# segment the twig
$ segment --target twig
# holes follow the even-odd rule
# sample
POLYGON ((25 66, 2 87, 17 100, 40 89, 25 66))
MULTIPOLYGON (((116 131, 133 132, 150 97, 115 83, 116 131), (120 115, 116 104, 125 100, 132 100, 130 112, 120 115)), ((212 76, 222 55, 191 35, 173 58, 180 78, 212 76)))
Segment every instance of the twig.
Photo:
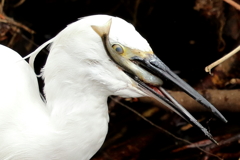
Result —
MULTIPOLYGON (((218 146, 214 145, 212 145, 212 144, 205 148, 206 150, 210 152, 210 151, 215 152, 219 151, 223 146, 224 148, 224 145, 228 145, 233 142, 236 141, 238 141, 240 138, 240 134, 237 134, 227 139, 220 141, 218 146)), ((207 154, 203 159, 204 160, 209 160, 207 159, 209 158, 207 154)), ((220 153, 216 153, 220 155, 222 154, 220 153)), ((239 153, 240 152, 236 153, 239 154, 239 153)))
MULTIPOLYGON (((0 4, 0 17, 1 15, 0 20, 0 22, 8 24, 13 25, 15 26, 23 29, 31 34, 34 34, 35 32, 26 26, 18 22, 17 22, 13 19, 5 15, 4 11, 3 13, 3 9, 5 1, 6 0, 2 0, 0 4)), ((23 3, 25 0, 24 0, 19 1, 23 3)))
POLYGON ((210 66, 205 67, 205 71, 210 73, 211 75, 211 69, 218 65, 229 58, 240 50, 240 46, 239 46, 232 51, 223 57, 209 65, 210 66))
POLYGON ((5 19, 0 19, 0 22, 7 23, 7 24, 11 24, 18 27, 23 29, 31 34, 34 34, 35 32, 26 26, 20 23, 13 20, 13 19, 6 16, 5 15, 5 19))
POLYGON ((15 39, 17 35, 17 32, 15 32, 15 34, 14 32, 10 41, 7 46, 11 48, 13 45, 15 39))
POLYGON ((3 8, 4 6, 5 0, 2 0, 0 6, 0 14, 4 13, 3 12, 3 8))
POLYGON ((21 0, 13 6, 15 8, 21 5, 25 2, 25 0, 21 0))
POLYGON ((184 142, 188 144, 195 145, 196 148, 207 154, 215 157, 219 159, 219 160, 223 160, 222 158, 216 155, 206 151, 193 143, 189 141, 176 136, 177 135, 175 135, 161 127, 157 125, 140 114, 140 113, 126 105, 115 99, 111 97, 110 97, 112 100, 126 108, 131 111, 135 114, 139 116, 141 118, 147 122, 151 125, 162 131, 167 134, 180 141, 184 142))
MULTIPOLYGON (((210 73, 211 75, 211 69, 218 65, 229 58, 230 57, 236 53, 240 50, 240 46, 239 46, 232 51, 220 59, 216 61, 209 65, 210 66, 205 67, 205 71, 210 73)), ((232 0, 224 0, 224 1, 232 6, 238 10, 240 10, 240 5, 234 1, 232 0)))
POLYGON ((238 10, 240 10, 240 5, 234 1, 232 0, 224 0, 224 1, 232 6, 238 10))
MULTIPOLYGON (((201 140, 203 141, 199 141, 192 144, 194 144, 199 146, 200 147, 206 147, 213 144, 210 140, 201 140)), ((185 150, 191 148, 195 148, 195 146, 191 144, 190 145, 186 145, 184 146, 173 150, 172 152, 177 152, 185 150)), ((214 138, 218 141, 220 141, 222 139, 226 139, 232 137, 232 134, 228 134, 226 135, 215 137, 214 138)))
POLYGON ((4 7, 5 1, 6 0, 2 0, 1 5, 2 3, 2 7, 4 7))

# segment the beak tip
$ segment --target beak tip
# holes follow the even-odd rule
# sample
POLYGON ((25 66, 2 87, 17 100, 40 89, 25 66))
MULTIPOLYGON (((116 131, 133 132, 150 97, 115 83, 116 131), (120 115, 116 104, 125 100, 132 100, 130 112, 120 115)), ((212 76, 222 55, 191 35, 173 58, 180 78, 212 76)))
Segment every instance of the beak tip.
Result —
POLYGON ((219 145, 219 144, 216 140, 212 138, 211 141, 217 145, 219 145))
POLYGON ((211 141, 217 145, 218 145, 218 143, 208 131, 204 128, 204 129, 201 130, 205 133, 205 134, 211 141))
POLYGON ((224 123, 227 123, 229 121, 225 119, 226 118, 222 116, 221 119, 224 123))
POLYGON ((215 111, 212 111, 214 115, 224 122, 225 123, 227 123, 228 122, 226 118, 217 110, 213 110, 215 111))
MULTIPOLYGON (((226 123, 228 122, 224 116, 209 102, 204 98, 200 96, 199 95, 197 99, 196 97, 198 96, 192 98, 194 98, 194 99, 205 107, 209 109, 216 117, 225 123, 226 123)), ((199 94, 194 94, 197 95, 199 94)))

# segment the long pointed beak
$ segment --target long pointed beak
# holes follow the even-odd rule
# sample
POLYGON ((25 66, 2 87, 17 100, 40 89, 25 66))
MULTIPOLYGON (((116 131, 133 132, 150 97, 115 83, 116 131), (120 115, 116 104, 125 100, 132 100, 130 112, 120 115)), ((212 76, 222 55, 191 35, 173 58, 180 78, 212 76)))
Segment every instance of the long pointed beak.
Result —
MULTIPOLYGON (((173 83, 178 86, 190 96, 203 105, 207 108, 211 110, 212 113, 224 122, 226 123, 227 121, 224 117, 215 107, 196 91, 174 73, 157 57, 153 54, 150 55, 143 59, 138 56, 132 57, 131 60, 132 61, 146 70, 151 73, 158 77, 167 79, 173 83)), ((142 81, 137 77, 134 77, 135 81, 137 81, 140 87, 141 88, 142 88, 144 92, 160 101, 170 108, 186 120, 193 125, 201 129, 207 137, 208 136, 215 144, 216 142, 212 137, 211 135, 184 107, 183 107, 171 96, 162 88, 160 87, 158 92, 157 92, 148 85, 142 81), (160 90, 161 93, 159 93, 160 90)))
POLYGON ((132 50, 125 46, 125 53, 122 45, 117 44, 113 45, 109 41, 109 34, 111 26, 112 20, 111 18, 105 25, 101 26, 91 26, 92 28, 102 39, 103 44, 107 53, 112 60, 122 68, 124 72, 134 79, 138 83, 139 87, 137 87, 148 95, 155 98, 167 106, 193 125, 201 129, 204 133, 210 139, 215 143, 217 143, 212 136, 195 118, 183 107, 171 96, 161 87, 155 90, 149 85, 159 85, 163 82, 159 79, 163 77, 167 79, 174 83, 181 88, 188 94, 200 103, 211 110, 215 115, 223 121, 227 123, 227 121, 218 110, 197 92, 175 74, 159 59, 152 53, 148 53, 137 50, 132 50), (117 48, 121 50, 119 52, 112 47, 117 45, 117 48))

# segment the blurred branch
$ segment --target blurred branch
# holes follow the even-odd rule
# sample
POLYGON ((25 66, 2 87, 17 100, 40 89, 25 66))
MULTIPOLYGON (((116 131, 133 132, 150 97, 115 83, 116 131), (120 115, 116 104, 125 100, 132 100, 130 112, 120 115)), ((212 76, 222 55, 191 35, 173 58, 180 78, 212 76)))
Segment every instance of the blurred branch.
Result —
MULTIPOLYGON (((219 144, 219 145, 212 145, 213 143, 209 140, 201 140, 203 141, 199 141, 192 144, 183 146, 179 148, 173 150, 172 152, 174 153, 182 151, 187 149, 194 148, 195 148, 196 145, 203 148, 211 145, 215 147, 216 146, 217 146, 221 145, 222 143, 221 144, 222 140, 219 144)), ((234 135, 228 134, 223 136, 213 137, 218 141, 219 141, 223 139, 227 139, 233 136, 234 135)))
MULTIPOLYGON (((208 100, 220 111, 236 112, 240 112, 240 108, 239 101, 240 90, 212 90, 208 89, 210 90, 203 90, 197 91, 201 94, 208 100)), ((192 112, 196 112, 207 111, 207 109, 200 104, 189 96, 183 92, 177 91, 168 91, 177 101, 189 111, 192 112)), ((156 100, 148 97, 143 97, 139 98, 139 101, 145 103, 151 103, 152 106, 156 106, 165 107, 164 105, 160 103, 156 100)))
POLYGON ((21 5, 25 2, 25 0, 21 0, 13 6, 15 8, 21 5))
MULTIPOLYGON (((23 29, 31 34, 35 34, 33 33, 35 32, 26 26, 18 22, 17 22, 13 19, 5 15, 4 10, 3 12, 3 8, 5 0, 2 0, 0 4, 0 22, 12 25, 23 29)), ((22 2, 22 3, 26 0, 24 0, 20 2, 22 2)))
POLYGON ((240 5, 234 1, 232 0, 224 0, 224 1, 232 6, 238 10, 240 10, 240 5))
MULTIPOLYGON (((234 142, 239 141, 240 137, 240 134, 239 134, 232 136, 226 139, 219 141, 219 145, 212 145, 212 144, 206 147, 205 149, 210 152, 212 153, 216 152, 214 153, 218 153, 216 154, 220 156, 226 156, 224 157, 222 158, 229 158, 227 157, 235 158, 239 158, 240 154, 240 152, 234 153, 230 153, 226 154, 222 153, 219 153, 221 148, 223 148, 229 145, 234 142)), ((204 160, 208 160, 210 155, 206 155, 203 159, 204 160)))
MULTIPOLYGON (((30 33, 31 35, 35 33, 33 30, 24 25, 20 23, 15 21, 14 19, 7 16, 4 12, 3 8, 4 4, 4 0, 2 0, 0 4, 0 30, 1 28, 0 35, 0 41, 3 41, 9 38, 10 39, 6 45, 11 48, 12 47, 13 47, 16 42, 18 36, 21 35, 22 35, 21 29, 22 29, 30 33), (12 36, 9 36, 10 35, 12 36)), ((20 3, 22 4, 25 0, 22 0, 18 3, 22 2, 20 3)), ((31 48, 31 44, 30 46, 29 44, 27 48, 31 48)))
POLYGON ((0 22, 7 23, 15 26, 23 29, 31 34, 32 34, 36 33, 31 29, 24 25, 18 22, 17 22, 11 18, 10 18, 6 16, 5 15, 4 19, 1 19, 0 17, 0 22))
POLYGON ((4 13, 3 12, 3 9, 5 1, 6 0, 2 0, 0 4, 0 14, 4 13))
MULTIPOLYGON (((196 145, 203 148, 209 152, 214 153, 219 156, 225 159, 226 158, 238 158, 240 154, 240 152, 232 153, 222 153, 221 154, 220 149, 225 147, 228 146, 234 142, 238 141, 240 138, 240 134, 234 135, 230 134, 226 134, 226 135, 215 137, 214 137, 219 143, 219 145, 212 144, 210 140, 205 140, 194 143, 190 145, 186 145, 182 147, 175 149, 172 151, 173 153, 182 151, 187 149, 194 148, 195 148, 195 144, 196 145)), ((203 160, 208 160, 210 156, 211 155, 207 155, 203 157, 203 160)))

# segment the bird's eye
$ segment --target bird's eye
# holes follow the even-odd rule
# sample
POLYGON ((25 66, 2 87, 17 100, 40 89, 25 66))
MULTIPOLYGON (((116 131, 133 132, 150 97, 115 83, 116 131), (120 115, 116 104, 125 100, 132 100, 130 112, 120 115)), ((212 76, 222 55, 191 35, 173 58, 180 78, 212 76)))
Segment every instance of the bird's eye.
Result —
POLYGON ((122 46, 118 44, 114 44, 113 46, 112 44, 112 48, 118 53, 121 54, 125 51, 124 50, 122 46))

